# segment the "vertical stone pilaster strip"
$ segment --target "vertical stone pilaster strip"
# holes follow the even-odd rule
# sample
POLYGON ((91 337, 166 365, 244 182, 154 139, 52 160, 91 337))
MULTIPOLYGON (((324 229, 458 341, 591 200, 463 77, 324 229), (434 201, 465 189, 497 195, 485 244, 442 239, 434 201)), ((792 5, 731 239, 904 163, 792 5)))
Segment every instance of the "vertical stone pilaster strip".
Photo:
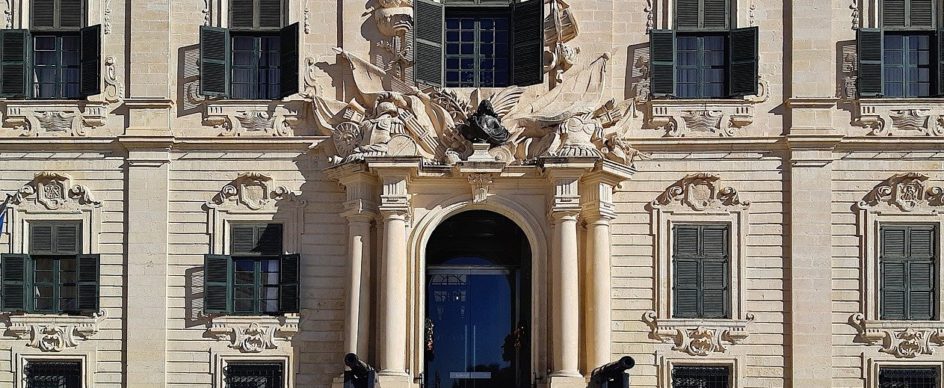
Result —
POLYGON ((371 223, 377 217, 376 204, 373 200, 375 178, 361 171, 339 177, 339 182, 346 188, 347 200, 344 204, 345 209, 343 216, 348 220, 348 236, 349 286, 346 290, 346 319, 344 331, 344 352, 355 353, 363 360, 370 361, 369 347, 370 341, 371 303, 371 280, 372 256, 371 223))
POLYGON ((555 191, 549 216, 554 222, 552 261, 552 319, 553 337, 551 342, 553 350, 551 386, 564 386, 554 382, 558 379, 561 384, 567 384, 568 379, 581 378, 579 367, 580 343, 580 296, 579 279, 580 275, 577 218, 580 212, 579 178, 586 171, 582 169, 556 169, 548 172, 555 191))
POLYGON ((381 300, 383 305, 381 345, 380 356, 381 382, 388 380, 391 386, 398 387, 401 382, 409 382, 409 377, 406 372, 407 328, 407 274, 407 221, 409 214, 410 203, 407 188, 408 172, 394 170, 379 172, 382 188, 380 211, 384 226, 383 243, 383 272, 381 280, 381 300))

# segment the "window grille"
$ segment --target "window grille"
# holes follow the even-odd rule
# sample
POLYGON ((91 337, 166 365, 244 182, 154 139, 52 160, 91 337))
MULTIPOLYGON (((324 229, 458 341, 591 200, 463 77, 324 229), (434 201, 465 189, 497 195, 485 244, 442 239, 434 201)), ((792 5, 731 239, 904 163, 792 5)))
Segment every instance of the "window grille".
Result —
POLYGON ((26 388, 80 388, 82 385, 82 373, 81 362, 75 361, 28 361, 25 367, 26 388))
POLYGON ((730 368, 723 366, 678 366, 673 368, 672 375, 672 388, 728 388, 730 385, 730 368))
POLYGON ((938 388, 941 386, 939 369, 933 367, 925 368, 913 368, 889 367, 880 369, 879 382, 879 388, 938 388))
POLYGON ((225 383, 227 388, 283 388, 283 363, 229 363, 226 367, 224 372, 225 376, 225 383))

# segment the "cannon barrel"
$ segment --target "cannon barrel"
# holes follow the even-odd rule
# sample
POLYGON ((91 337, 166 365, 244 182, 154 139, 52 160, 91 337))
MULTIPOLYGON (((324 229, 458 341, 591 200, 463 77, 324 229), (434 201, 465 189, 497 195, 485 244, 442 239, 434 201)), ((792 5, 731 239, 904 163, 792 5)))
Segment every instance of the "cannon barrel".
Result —
POLYGON ((356 354, 352 353, 348 353, 344 358, 344 362, 347 367, 350 368, 352 373, 358 378, 362 379, 367 377, 369 373, 373 368, 365 362, 360 360, 356 354))
POLYGON ((635 360, 629 356, 624 356, 618 360, 604 365, 596 369, 592 374, 595 375, 609 376, 623 373, 625 370, 633 368, 635 364, 635 360))

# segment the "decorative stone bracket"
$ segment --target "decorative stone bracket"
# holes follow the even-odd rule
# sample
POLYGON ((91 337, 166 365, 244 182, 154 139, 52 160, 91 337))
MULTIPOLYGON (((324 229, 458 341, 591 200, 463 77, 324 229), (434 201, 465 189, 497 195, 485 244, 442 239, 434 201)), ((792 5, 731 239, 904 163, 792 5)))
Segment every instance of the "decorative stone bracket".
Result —
POLYGON ((713 320, 691 319, 658 319, 656 311, 647 311, 642 318, 651 327, 650 338, 666 343, 674 343, 673 350, 685 353, 694 356, 707 356, 712 353, 723 353, 727 351, 727 346, 736 344, 746 339, 750 335, 746 328, 754 319, 754 315, 750 313, 746 314, 746 320, 713 320))
POLYGON ((933 355, 935 346, 944 346, 944 322, 938 321, 889 321, 869 320, 861 313, 856 313, 850 317, 849 324, 858 330, 858 339, 870 345, 882 342, 879 351, 890 354, 898 358, 915 358, 921 355, 933 355))
POLYGON ((857 204, 858 209, 880 210, 884 207, 893 207, 905 212, 925 211, 931 214, 937 214, 944 208, 944 188, 927 185, 928 176, 915 172, 898 174, 887 179, 878 185, 857 204))
POLYGON ((293 128, 300 120, 299 114, 303 101, 283 101, 273 102, 266 100, 255 101, 251 100, 213 100, 206 103, 205 123, 221 130, 220 136, 294 136, 293 128))
POLYGON ((87 135, 87 129, 99 127, 105 125, 107 114, 108 103, 99 101, 59 101, 37 100, 7 100, 3 105, 3 125, 18 130, 22 130, 21 136, 64 136, 79 137, 87 135))
POLYGON ((936 100, 926 99, 868 99, 857 99, 857 114, 852 121, 855 125, 869 129, 871 136, 944 136, 944 108, 936 100))
POLYGON ((220 316, 212 318, 206 332, 220 340, 230 339, 230 347, 245 353, 259 353, 269 349, 278 349, 277 343, 283 341, 291 341, 294 335, 298 333, 300 319, 298 314, 287 314, 279 317, 241 316, 220 316))
POLYGON ((27 346, 33 347, 45 352, 61 352, 66 349, 77 347, 80 339, 87 339, 99 332, 99 324, 107 317, 107 313, 103 310, 90 316, 77 316, 34 314, 8 315, 9 324, 6 331, 15 338, 28 340, 27 346))

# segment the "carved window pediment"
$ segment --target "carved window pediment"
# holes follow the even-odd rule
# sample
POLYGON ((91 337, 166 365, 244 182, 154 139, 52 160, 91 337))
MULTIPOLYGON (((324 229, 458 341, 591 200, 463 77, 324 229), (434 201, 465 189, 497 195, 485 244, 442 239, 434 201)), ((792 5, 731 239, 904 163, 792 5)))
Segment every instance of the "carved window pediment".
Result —
POLYGON ((288 314, 281 316, 225 316, 213 317, 208 326, 207 332, 219 340, 229 340, 229 347, 244 353, 261 353, 268 349, 278 349, 280 342, 290 342, 294 335, 298 333, 300 319, 298 314, 288 314))
POLYGON ((944 188, 936 186, 928 186, 929 176, 913 172, 911 173, 897 174, 889 178, 877 186, 862 199, 857 205, 859 209, 880 213, 893 207, 903 212, 922 212, 937 214, 944 208, 944 188))
POLYGON ((944 136, 944 108, 937 99, 906 99, 865 98, 856 100, 857 109, 854 124, 870 130, 869 135, 874 136, 927 136, 940 137, 944 136))
POLYGON ((650 311, 643 314, 643 319, 650 328, 650 338, 673 344, 673 350, 685 353, 694 356, 707 356, 713 353, 725 353, 729 345, 740 343, 749 336, 748 327, 754 319, 754 314, 747 313, 744 320, 660 319, 655 311, 650 311))
POLYGON ((704 173, 688 175, 669 187, 655 200, 650 204, 655 208, 680 208, 699 212, 708 211, 724 211, 744 209, 750 206, 750 202, 741 200, 736 189, 720 185, 720 176, 704 173))
POLYGON ((16 338, 28 341, 26 345, 40 350, 44 352, 61 352, 67 349, 77 347, 81 340, 89 338, 98 333, 100 323, 107 317, 107 313, 103 310, 98 313, 88 316, 57 315, 43 314, 11 314, 7 316, 8 323, 7 328, 8 333, 16 338))
POLYGON ((43 210, 54 211, 78 211, 82 208, 91 207, 96 208, 101 206, 101 202, 94 199, 88 188, 82 185, 74 185, 71 178, 67 175, 50 172, 42 172, 35 175, 34 179, 15 193, 8 196, 7 204, 15 207, 23 211, 39 211, 43 210))
POLYGON ((278 201, 286 200, 300 206, 304 206, 306 202, 299 199, 296 193, 292 192, 285 186, 276 185, 272 178, 261 173, 255 172, 246 172, 240 174, 236 179, 224 186, 214 198, 207 203, 207 207, 213 209, 226 208, 237 209, 242 208, 253 211, 276 208, 278 201))

